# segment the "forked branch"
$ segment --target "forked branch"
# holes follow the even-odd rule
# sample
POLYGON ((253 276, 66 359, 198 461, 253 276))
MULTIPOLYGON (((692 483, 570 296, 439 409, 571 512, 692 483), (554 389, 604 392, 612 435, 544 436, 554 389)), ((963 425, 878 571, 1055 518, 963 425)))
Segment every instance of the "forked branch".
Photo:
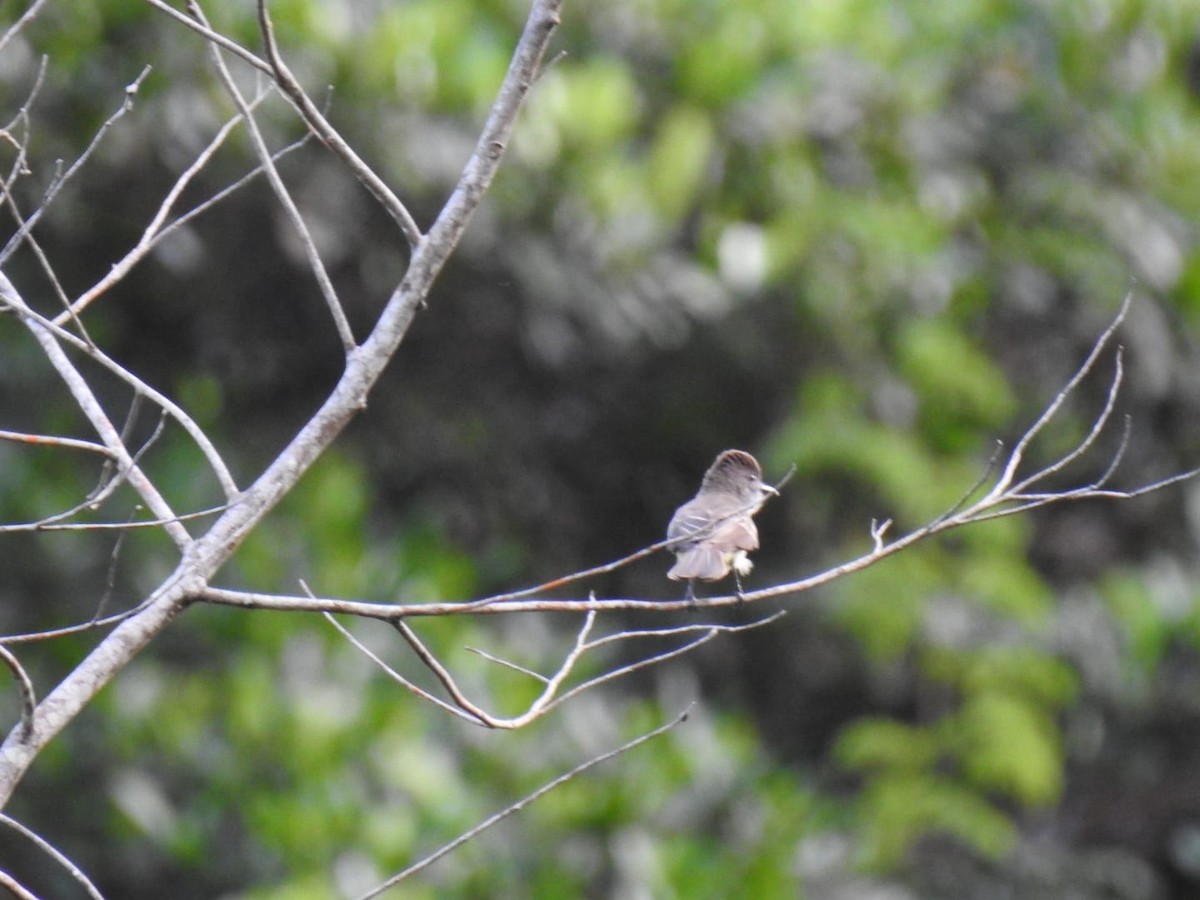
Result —
POLYGON ((596 611, 586 613, 573 643, 552 675, 544 676, 531 669, 472 648, 473 652, 492 662, 531 677, 543 684, 543 689, 522 714, 503 716, 488 711, 467 696, 448 668, 420 639, 411 626, 399 619, 392 623, 421 662, 439 682, 449 699, 445 701, 402 675, 367 647, 331 615, 325 616, 347 640, 401 686, 420 698, 461 719, 492 729, 513 730, 525 727, 582 692, 687 653, 721 634, 740 632, 772 623, 782 616, 781 612, 741 625, 701 623, 652 630, 621 630, 593 639, 589 639, 597 617, 596 611), (588 653, 611 644, 640 639, 664 640, 683 637, 682 642, 664 651, 649 654, 635 661, 584 680, 564 691, 564 686, 583 657, 588 653))

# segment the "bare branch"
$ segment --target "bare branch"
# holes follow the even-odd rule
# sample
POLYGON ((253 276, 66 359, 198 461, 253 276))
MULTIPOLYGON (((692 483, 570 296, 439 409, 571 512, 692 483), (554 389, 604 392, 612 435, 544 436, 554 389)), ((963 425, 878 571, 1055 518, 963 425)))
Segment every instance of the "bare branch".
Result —
POLYGON ((17 684, 21 698, 21 730, 27 737, 32 727, 33 717, 36 706, 36 695, 30 678, 14 655, 4 646, 0 644, 0 659, 11 671, 17 684))
POLYGON ((0 823, 13 829, 35 844, 67 872, 87 893, 94 900, 104 900, 103 895, 78 867, 64 854, 38 834, 7 815, 0 813, 0 823))
POLYGON ((38 207, 12 236, 0 252, 0 266, 4 265, 15 250, 26 237, 42 216, 66 183, 79 172, 100 144, 109 129, 132 108, 134 98, 142 83, 152 70, 147 65, 137 77, 125 88, 125 96, 121 105, 99 128, 89 144, 65 173, 53 180, 46 190, 38 207))
POLYGON ((40 898, 25 887, 6 871, 0 869, 0 885, 6 888, 11 895, 19 900, 40 900, 40 898))
MULTIPOLYGON (((177 518, 165 499, 137 465, 87 382, 67 356, 54 335, 29 308, 5 275, 0 271, 0 296, 19 316, 41 346, 43 352, 64 382, 81 410, 120 465, 131 485, 143 499, 155 515, 162 519, 173 520, 177 518)), ((170 521, 163 528, 182 549, 193 540, 179 521, 170 521)))
MULTIPOLYGON (((187 522, 216 515, 228 509, 227 503, 222 505, 175 516, 167 519, 128 520, 120 522, 93 522, 71 523, 62 522, 63 513, 52 514, 44 519, 33 522, 4 524, 0 526, 0 534, 22 532, 83 531, 103 531, 107 530, 128 531, 139 529, 160 528, 170 523, 187 522)), ((74 513, 89 508, 91 504, 81 504, 75 508, 74 513)))
MULTIPOLYGON (((129 481, 183 552, 176 570, 131 615, 123 620, 38 704, 31 734, 11 730, 0 749, 0 805, 4 804, 38 754, 145 645, 204 590, 213 575, 264 517, 283 499, 365 405, 369 393, 395 353, 449 255, 453 252, 499 165, 520 108, 558 23, 559 0, 535 0, 479 141, 455 189, 431 231, 415 248, 405 277, 394 290, 368 339, 348 354, 343 373, 327 399, 245 492, 234 491, 229 505, 203 537, 194 541, 158 492, 136 465, 129 469, 129 481)), ((6 278, 2 278, 0 294, 35 337, 106 446, 128 467, 131 457, 92 392, 67 357, 60 342, 67 343, 59 328, 47 323, 25 304, 6 278)), ((214 451, 209 462, 220 472, 219 457, 214 451)), ((171 12, 165 5, 151 0, 155 8, 171 12)), ((224 48, 231 42, 217 41, 224 48)))
POLYGON ((472 702, 458 686, 452 675, 403 620, 395 620, 392 624, 401 634, 419 658, 434 675, 453 700, 455 706, 463 711, 479 724, 489 728, 504 729, 515 729, 535 719, 547 698, 552 696, 557 687, 580 653, 580 646, 594 622, 595 613, 588 613, 574 647, 554 677, 540 679, 544 685, 543 693, 522 716, 507 719, 490 714, 472 702))
POLYGON ((563 703, 585 691, 684 654, 724 633, 735 633, 771 623, 785 614, 781 611, 753 622, 739 625, 701 624, 697 623, 660 629, 619 631, 594 640, 587 640, 597 618, 595 610, 586 613, 576 638, 554 675, 547 677, 527 668, 473 648, 467 649, 491 661, 531 677, 542 683, 544 689, 523 713, 508 718, 490 713, 469 699, 446 667, 402 619, 391 620, 393 625, 443 687, 453 702, 449 704, 434 697, 399 674, 355 639, 326 612, 326 617, 359 649, 396 681, 415 694, 458 716, 488 728, 506 730, 523 728, 563 703), (579 661, 586 653, 609 644, 636 639, 660 639, 694 634, 698 632, 699 636, 667 651, 651 655, 587 680, 560 694, 561 689, 579 661))
POLYGON ((22 15, 0 35, 0 51, 2 51, 6 44, 13 38, 39 13, 41 8, 44 4, 46 0, 34 0, 22 15))
POLYGON ((255 68, 269 76, 273 75, 271 67, 251 51, 222 34, 186 15, 162 0, 144 0, 151 6, 179 22, 202 36, 208 41, 232 53, 255 68))
POLYGON ((621 755, 669 731, 687 719, 691 708, 690 706, 669 722, 613 749, 591 759, 547 783, 533 792, 465 832, 433 853, 407 868, 360 897, 359 900, 370 900, 457 849, 493 825, 524 808, 546 794, 597 765, 621 755))
MULTIPOLYGON (((198 173, 207 165, 237 125, 244 120, 240 112, 222 126, 193 162, 174 182, 135 246, 121 259, 114 264, 103 278, 73 301, 51 321, 57 325, 62 325, 72 317, 76 317, 95 300, 126 277, 131 270, 147 256, 162 239, 182 223, 190 214, 166 225, 166 221, 179 198, 198 173)), ((247 105, 253 111, 268 95, 263 92, 247 105)))
MULTIPOLYGON (((249 104, 243 96, 217 47, 210 45, 210 57, 222 83, 242 116, 260 165, 276 197, 296 232, 315 280, 328 308, 344 350, 347 354, 355 348, 356 342, 344 310, 305 221, 274 163, 273 157, 249 104)), ((189 8, 197 19, 204 23, 203 13, 194 1, 189 3, 189 8)))
MULTIPOLYGON (((7 297, 2 285, 6 283, 23 306, 20 311, 27 320, 40 326, 50 335, 84 353, 169 414, 186 432, 203 454, 227 499, 232 501, 240 495, 240 491, 222 457, 204 431, 179 405, 147 384, 107 355, 93 344, 66 331, 24 304, 8 280, 0 281, 0 302, 7 297)), ((179 520, 178 516, 159 517, 164 521, 179 520)))
POLYGON ((420 228, 405 206, 392 190, 353 149, 329 122, 309 97, 282 59, 275 37, 266 0, 258 0, 258 13, 261 31, 274 78, 282 91, 290 100, 311 131, 342 161, 397 223, 410 247, 415 249, 422 239, 420 228))

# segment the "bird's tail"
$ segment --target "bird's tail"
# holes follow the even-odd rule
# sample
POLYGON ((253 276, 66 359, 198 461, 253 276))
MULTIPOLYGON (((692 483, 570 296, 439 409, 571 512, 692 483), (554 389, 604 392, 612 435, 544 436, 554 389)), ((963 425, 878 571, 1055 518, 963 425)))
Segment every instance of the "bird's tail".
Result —
POLYGON ((683 580, 698 579, 706 581, 714 581, 725 577, 729 571, 729 567, 721 552, 709 545, 700 543, 679 554, 675 563, 668 573, 668 577, 674 580, 683 580))

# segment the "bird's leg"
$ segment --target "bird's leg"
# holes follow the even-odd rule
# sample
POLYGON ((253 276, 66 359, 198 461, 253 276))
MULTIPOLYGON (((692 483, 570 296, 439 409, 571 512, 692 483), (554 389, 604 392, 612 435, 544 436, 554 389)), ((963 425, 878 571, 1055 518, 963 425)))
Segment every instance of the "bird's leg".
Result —
POLYGON ((688 579, 686 583, 685 598, 684 598, 690 611, 696 609, 696 600, 694 588, 694 580, 688 579))
POLYGON ((740 604, 745 602, 741 577, 741 573, 735 568, 733 573, 735 582, 735 593, 739 603, 740 604))

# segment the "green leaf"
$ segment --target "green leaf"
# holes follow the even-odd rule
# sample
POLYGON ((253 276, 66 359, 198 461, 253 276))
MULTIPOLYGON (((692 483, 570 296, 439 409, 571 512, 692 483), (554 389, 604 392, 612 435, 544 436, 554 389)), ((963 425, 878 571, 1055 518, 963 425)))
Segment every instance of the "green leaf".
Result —
POLYGON ((862 858, 865 863, 873 867, 888 868, 900 862, 904 854, 917 839, 931 832, 942 833, 959 839, 983 855, 995 858, 1007 852, 1015 840, 1016 832, 1012 822, 973 791, 952 781, 932 775, 899 774, 876 779, 865 789, 859 801, 860 815, 863 826, 862 858))
POLYGON ((1047 806, 1056 801, 1061 794, 1064 763, 1060 737, 1053 721, 1041 708, 1019 697, 999 691, 989 691, 968 699, 952 724, 960 750, 960 761, 965 776, 981 789, 998 791, 1028 805, 1047 806))
POLYGON ((670 110, 662 122, 653 142, 647 165, 647 180, 656 205, 665 216, 672 219, 681 216, 695 203, 696 195, 703 181, 713 146, 713 128, 708 116, 699 110, 683 107, 676 107, 670 110))
POLYGON ((878 769, 894 770, 898 769, 919 771, 930 768, 937 760, 939 750, 935 737, 929 730, 904 724, 888 718, 867 718, 858 721, 842 730, 834 747, 834 757, 846 768, 859 770, 878 769))
POLYGON ((920 400, 922 418, 939 444, 950 449, 973 446, 979 426, 995 428, 1008 422, 1016 411, 1016 402, 1003 374, 976 343, 968 339, 959 326, 946 317, 914 319, 902 329, 897 338, 897 354, 900 371, 910 383, 920 400))

